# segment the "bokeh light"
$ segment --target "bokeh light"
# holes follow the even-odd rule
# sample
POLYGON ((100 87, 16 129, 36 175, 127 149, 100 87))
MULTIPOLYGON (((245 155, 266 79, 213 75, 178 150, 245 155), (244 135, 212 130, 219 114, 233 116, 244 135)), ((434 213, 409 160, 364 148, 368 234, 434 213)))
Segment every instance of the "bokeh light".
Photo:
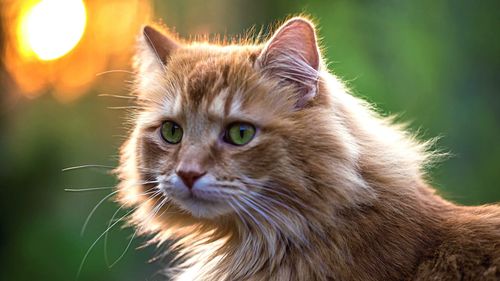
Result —
MULTIPOLYGON (((12 86, 5 91, 14 96, 20 95, 32 98, 37 97, 44 93, 51 93, 61 102, 74 101, 100 82, 98 74, 109 70, 130 69, 130 63, 136 37, 142 25, 149 22, 152 8, 149 0, 96 0, 92 1, 72 0, 35 0, 15 1, 2 2, 2 19, 5 29, 3 59, 6 70, 12 82, 12 86)), ((123 82, 124 76, 115 75, 106 77, 106 88, 123 82)))
POLYGON ((66 54, 73 49, 80 40, 84 32, 86 24, 86 12, 84 3, 80 0, 43 0, 34 6, 23 15, 19 29, 19 36, 21 40, 26 42, 39 59, 44 60, 51 60, 56 59, 66 54))

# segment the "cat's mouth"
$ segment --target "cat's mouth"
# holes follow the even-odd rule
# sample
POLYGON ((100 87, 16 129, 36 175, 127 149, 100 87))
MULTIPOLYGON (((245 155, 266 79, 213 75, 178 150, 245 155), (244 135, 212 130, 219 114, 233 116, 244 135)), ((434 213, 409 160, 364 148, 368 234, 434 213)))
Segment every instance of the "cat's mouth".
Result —
POLYGON ((193 215, 194 217, 205 218, 215 218, 232 212, 233 210, 227 200, 227 196, 222 193, 214 182, 215 178, 209 176, 205 179, 200 180, 190 188, 186 187, 178 177, 173 176, 168 179, 164 177, 159 177, 159 189, 179 207, 193 215))

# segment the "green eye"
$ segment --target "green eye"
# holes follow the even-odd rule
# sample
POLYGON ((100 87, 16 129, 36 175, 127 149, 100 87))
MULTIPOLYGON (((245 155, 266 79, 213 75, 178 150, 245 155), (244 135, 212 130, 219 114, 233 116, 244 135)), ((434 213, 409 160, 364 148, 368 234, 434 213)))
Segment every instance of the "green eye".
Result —
POLYGON ((182 129, 179 125, 174 122, 170 121, 167 121, 162 124, 160 132, 163 139, 167 142, 171 144, 176 144, 180 142, 182 138, 183 134, 183 130, 182 129))
POLYGON ((226 131, 224 138, 225 141, 234 145, 238 145, 239 146, 244 145, 250 142, 253 138, 255 134, 256 130, 254 126, 250 124, 246 123, 237 122, 229 125, 226 131))

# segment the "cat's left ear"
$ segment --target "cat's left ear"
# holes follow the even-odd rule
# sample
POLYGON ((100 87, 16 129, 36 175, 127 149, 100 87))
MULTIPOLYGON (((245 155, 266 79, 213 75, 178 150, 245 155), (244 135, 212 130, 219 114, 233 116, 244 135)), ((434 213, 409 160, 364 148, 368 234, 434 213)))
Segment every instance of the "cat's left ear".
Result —
POLYGON ((261 69, 283 80, 296 86, 299 94, 297 102, 297 107, 303 107, 316 95, 318 86, 320 61, 320 55, 314 25, 307 19, 300 17, 296 17, 287 21, 277 30, 269 41, 265 45, 257 60, 261 69))
POLYGON ((142 31, 142 33, 139 38, 139 44, 135 59, 135 66, 139 73, 145 75, 154 71, 160 70, 164 70, 168 63, 168 61, 172 54, 174 52, 181 46, 174 37, 169 34, 158 30, 150 26, 145 26, 142 31))

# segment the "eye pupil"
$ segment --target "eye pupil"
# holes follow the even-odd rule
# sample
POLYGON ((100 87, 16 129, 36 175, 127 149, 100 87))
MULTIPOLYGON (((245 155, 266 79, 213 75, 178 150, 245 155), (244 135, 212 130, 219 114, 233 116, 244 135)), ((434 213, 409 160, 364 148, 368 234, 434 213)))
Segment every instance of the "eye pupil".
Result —
POLYGON ((227 127, 224 137, 224 140, 229 143, 235 145, 240 146, 244 145, 248 143, 252 140, 254 136, 256 131, 254 126, 248 123, 237 122, 232 124, 227 127))

